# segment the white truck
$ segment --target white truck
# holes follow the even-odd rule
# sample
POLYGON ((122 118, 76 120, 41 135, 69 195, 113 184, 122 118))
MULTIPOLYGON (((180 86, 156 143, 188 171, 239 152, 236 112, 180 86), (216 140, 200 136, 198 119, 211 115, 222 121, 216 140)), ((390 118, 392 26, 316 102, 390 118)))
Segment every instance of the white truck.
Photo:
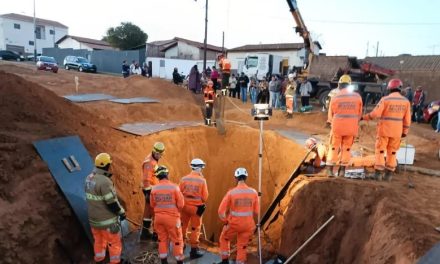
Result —
POLYGON ((245 59, 243 68, 243 72, 250 78, 255 77, 259 80, 266 78, 273 74, 281 74, 281 70, 283 58, 279 56, 266 53, 255 53, 253 54, 248 54, 245 59))

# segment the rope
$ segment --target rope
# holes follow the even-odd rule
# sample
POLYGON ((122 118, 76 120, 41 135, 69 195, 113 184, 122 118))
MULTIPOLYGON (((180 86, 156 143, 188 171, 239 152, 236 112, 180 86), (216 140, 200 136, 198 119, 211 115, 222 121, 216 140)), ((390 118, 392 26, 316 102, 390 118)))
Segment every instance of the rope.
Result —
POLYGON ((142 252, 137 256, 132 259, 131 258, 131 263, 136 264, 160 264, 161 262, 160 260, 158 251, 154 250, 155 251, 144 251, 142 252))
POLYGON ((236 108, 243 113, 247 115, 251 114, 250 113, 245 111, 242 109, 231 100, 230 97, 226 96, 225 96, 232 105, 236 108))

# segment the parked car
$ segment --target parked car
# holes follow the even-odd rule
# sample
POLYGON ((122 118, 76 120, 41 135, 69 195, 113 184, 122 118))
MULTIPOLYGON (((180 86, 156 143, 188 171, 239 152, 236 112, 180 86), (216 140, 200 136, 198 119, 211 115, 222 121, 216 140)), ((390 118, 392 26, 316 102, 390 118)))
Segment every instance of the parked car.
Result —
POLYGON ((97 68, 96 65, 90 63, 86 58, 74 56, 66 56, 64 60, 64 66, 66 70, 75 69, 76 69, 81 72, 97 72, 97 68))
POLYGON ((24 57, 23 56, 16 53, 12 51, 4 50, 0 50, 0 60, 8 60, 23 61, 24 59, 24 57))
POLYGON ((54 58, 53 57, 45 56, 38 56, 37 59, 36 65, 38 70, 53 71, 51 72, 57 73, 58 71, 58 65, 54 58))
POLYGON ((423 111, 423 116, 425 121, 431 124, 432 128, 436 130, 437 128, 438 117, 438 113, 440 106, 440 100, 439 100, 431 102, 423 111))

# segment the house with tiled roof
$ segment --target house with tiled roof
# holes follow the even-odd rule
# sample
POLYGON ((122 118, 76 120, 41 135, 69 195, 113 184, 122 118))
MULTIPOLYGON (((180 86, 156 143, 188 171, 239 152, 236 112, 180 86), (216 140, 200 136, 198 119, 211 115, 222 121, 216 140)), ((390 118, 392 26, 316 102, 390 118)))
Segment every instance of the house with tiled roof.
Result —
POLYGON ((95 50, 117 50, 111 46, 108 42, 104 41, 81 37, 75 36, 67 35, 62 38, 56 43, 59 48, 85 49, 90 51, 95 50))
MULTIPOLYGON (((147 57, 162 57, 172 59, 201 60, 204 56, 204 43, 186 39, 184 38, 176 37, 172 39, 164 40, 154 41, 147 43, 147 57)), ((206 52, 207 60, 213 60, 216 58, 217 54, 222 52, 222 47, 214 46, 216 45, 207 44, 206 52)))
POLYGON ((42 49, 54 47, 56 42, 63 37, 68 34, 68 27, 60 22, 40 18, 36 18, 35 29, 36 44, 34 40, 34 17, 22 15, 20 14, 11 13, 0 15, 0 50, 7 50, 14 51, 21 54, 32 54, 36 45, 37 53, 42 53, 42 49))

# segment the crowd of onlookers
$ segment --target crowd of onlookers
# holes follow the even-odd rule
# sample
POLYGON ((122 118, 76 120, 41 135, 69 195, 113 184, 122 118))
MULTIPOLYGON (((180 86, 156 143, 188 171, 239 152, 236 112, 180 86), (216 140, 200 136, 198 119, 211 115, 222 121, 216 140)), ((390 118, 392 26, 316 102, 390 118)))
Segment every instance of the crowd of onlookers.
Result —
POLYGON ((131 64, 129 66, 126 60, 124 60, 122 64, 122 74, 125 79, 131 75, 141 75, 145 77, 150 77, 151 75, 151 73, 147 63, 145 62, 142 63, 142 66, 138 65, 140 64, 134 60, 133 60, 131 64))

